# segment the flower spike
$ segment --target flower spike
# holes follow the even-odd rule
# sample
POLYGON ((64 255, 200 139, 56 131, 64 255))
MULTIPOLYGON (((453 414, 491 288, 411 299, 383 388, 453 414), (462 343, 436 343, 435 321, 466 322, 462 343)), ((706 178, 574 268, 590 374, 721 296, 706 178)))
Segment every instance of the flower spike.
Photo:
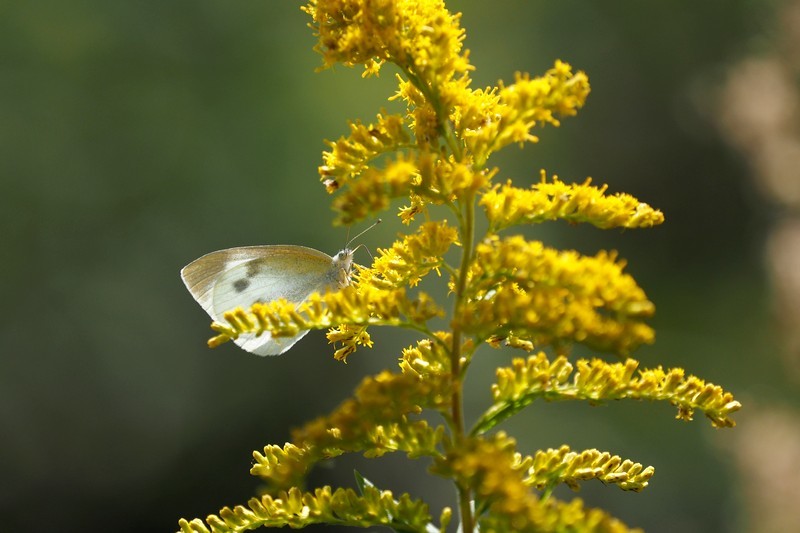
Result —
MULTIPOLYGON (((217 288, 215 275, 199 274, 199 300, 242 302, 212 325, 211 347, 244 336, 296 337, 311 329, 325 329, 337 360, 345 362, 359 347, 373 347, 372 326, 396 326, 416 335, 399 354, 398 368, 362 379, 351 398, 292 432, 290 442, 254 451, 251 472, 264 483, 263 495, 205 518, 178 522, 183 533, 238 532, 263 527, 303 527, 318 523, 432 533, 456 528, 465 533, 536 532, 617 533, 636 531, 602 510, 589 508, 579 499, 560 501, 553 492, 561 483, 575 490, 590 479, 635 493, 649 486, 655 468, 596 449, 573 451, 568 445, 522 454, 514 439, 493 428, 537 400, 581 400, 596 404, 622 399, 665 401, 677 407, 677 419, 689 420, 699 411, 717 428, 732 427, 741 404, 722 388, 685 373, 684 369, 643 368, 629 355, 656 335, 648 323, 656 308, 613 250, 590 254, 555 249, 517 233, 520 226, 559 220, 601 228, 649 228, 662 223, 665 215, 641 200, 591 182, 567 183, 543 171, 537 184, 516 185, 488 163, 493 154, 509 145, 531 143, 582 108, 591 90, 587 74, 560 60, 540 76, 517 72, 512 82, 475 89, 460 14, 449 12, 443 0, 309 0, 302 10, 309 15, 324 68, 338 65, 363 67, 362 76, 377 76, 383 68, 393 68, 398 86, 389 99, 399 112, 381 110, 371 122, 350 121, 345 134, 329 144, 317 172, 331 199, 336 224, 350 224, 394 208, 405 231, 389 246, 378 247, 370 267, 335 262, 326 276, 337 275, 336 292, 314 293, 301 302, 258 300, 260 288, 243 267, 244 276, 217 288), (449 480, 456 490, 456 505, 442 509, 439 527, 432 524, 427 505, 406 494, 396 497, 357 475, 356 487, 304 489, 311 469, 323 461, 354 453, 371 458, 393 453, 428 461, 431 473, 449 480), (528 354, 497 370, 489 407, 474 421, 465 416, 468 375, 483 346, 515 348, 528 354), (620 357, 619 362, 568 357, 576 345, 620 357), (245 300, 215 298, 217 289, 228 294, 247 292, 245 300), (539 350, 552 347, 553 357, 539 350)), ((263 275, 260 284, 295 282, 295 271, 290 263, 286 277, 263 275)), ((226 255, 225 270, 244 266, 235 253, 226 255)))

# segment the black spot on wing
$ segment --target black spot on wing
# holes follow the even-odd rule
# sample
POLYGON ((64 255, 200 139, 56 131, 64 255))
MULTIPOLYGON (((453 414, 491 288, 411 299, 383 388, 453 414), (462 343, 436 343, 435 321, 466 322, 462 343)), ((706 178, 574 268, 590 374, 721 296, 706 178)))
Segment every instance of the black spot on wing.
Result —
POLYGON ((255 260, 249 262, 246 266, 246 277, 251 278, 257 275, 261 270, 261 265, 259 261, 255 260))
POLYGON ((233 286, 236 291, 236 292, 240 293, 247 289, 250 285, 250 280, 242 278, 237 280, 233 283, 233 286))

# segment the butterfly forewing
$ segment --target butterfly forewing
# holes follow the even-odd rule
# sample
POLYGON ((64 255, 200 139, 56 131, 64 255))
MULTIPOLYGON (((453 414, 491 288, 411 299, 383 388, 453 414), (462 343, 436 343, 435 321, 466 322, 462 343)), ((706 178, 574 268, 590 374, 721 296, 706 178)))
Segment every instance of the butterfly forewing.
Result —
POLYGON ((271 246, 267 255, 244 261, 231 268, 226 268, 216 280, 213 290, 212 305, 217 316, 236 307, 248 307, 257 302, 267 303, 281 298, 298 303, 304 301, 313 291, 325 291, 328 272, 332 265, 332 258, 321 252, 306 248, 271 246))

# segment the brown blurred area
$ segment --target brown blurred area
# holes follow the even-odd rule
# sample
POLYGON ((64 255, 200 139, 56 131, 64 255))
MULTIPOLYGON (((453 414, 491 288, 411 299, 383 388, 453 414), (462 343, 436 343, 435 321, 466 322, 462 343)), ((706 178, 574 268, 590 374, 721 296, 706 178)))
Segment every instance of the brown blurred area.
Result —
MULTIPOLYGON (((715 92, 719 97, 713 117, 721 135, 749 166, 749 177, 773 212, 766 230, 763 257, 772 305, 771 314, 779 341, 777 353, 779 363, 796 390, 800 383, 800 85, 800 1, 790 0, 779 5, 774 15, 775 33, 764 39, 761 47, 728 67, 724 80, 715 92)), ((796 510, 800 500, 800 490, 792 473, 800 471, 800 414, 796 406, 780 398, 757 399, 742 419, 742 426, 727 449, 734 456, 742 502, 746 503, 744 531, 779 532, 800 530, 800 513, 796 510)))

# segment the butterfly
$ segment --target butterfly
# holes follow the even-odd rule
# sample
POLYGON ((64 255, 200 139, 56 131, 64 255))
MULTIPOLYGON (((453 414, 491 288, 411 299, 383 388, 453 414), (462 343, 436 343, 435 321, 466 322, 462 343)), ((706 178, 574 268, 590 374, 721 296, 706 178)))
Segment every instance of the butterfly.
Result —
MULTIPOLYGON (((337 291, 349 285, 355 249, 350 248, 351 242, 379 223, 380 219, 348 242, 347 246, 332 257, 323 252, 308 247, 296 245, 270 245, 238 247, 211 252, 190 263, 181 270, 181 276, 185 285, 194 298, 213 320, 223 322, 223 313, 239 307, 246 309, 258 302, 267 303, 281 298, 298 303, 302 302, 315 292, 337 291)), ((234 342, 244 350, 262 356, 283 354, 309 332, 306 330, 293 337, 273 337, 270 332, 241 334, 234 342)))

